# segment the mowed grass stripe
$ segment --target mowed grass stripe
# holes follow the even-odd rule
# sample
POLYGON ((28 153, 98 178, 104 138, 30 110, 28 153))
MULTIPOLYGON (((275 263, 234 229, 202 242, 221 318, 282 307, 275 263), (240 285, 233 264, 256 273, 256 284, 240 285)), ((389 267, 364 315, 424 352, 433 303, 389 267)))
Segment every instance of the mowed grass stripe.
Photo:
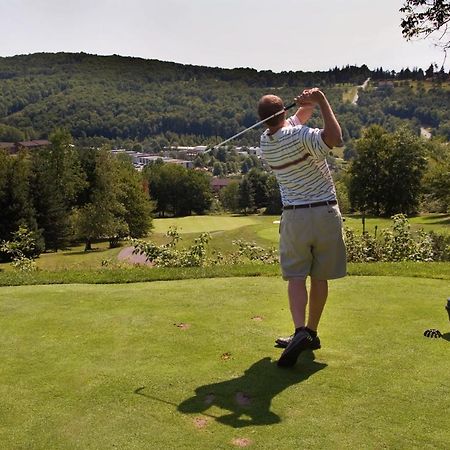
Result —
POLYGON ((444 448, 450 437, 445 411, 448 405, 449 327, 444 305, 448 292, 448 281, 395 277, 352 277, 332 282, 329 301, 320 331, 323 349, 303 358, 293 370, 278 370, 274 363, 281 351, 273 347, 274 336, 291 332, 284 282, 277 278, 257 278, 205 279, 120 285, 29 286, 1 288, 0 307, 0 365, 0 441, 3 448, 101 449, 105 448, 138 449, 192 449, 231 448, 233 439, 248 438, 253 448, 264 449, 321 448, 444 448), (423 337, 423 330, 434 327, 441 329, 447 339, 434 340, 423 337), (249 396, 250 405, 239 406, 236 401, 238 391, 249 396), (205 403, 207 392, 214 395, 210 408, 205 403))
POLYGON ((257 216, 234 216, 214 215, 206 216, 193 216, 177 218, 154 219, 153 223, 154 225, 153 233, 166 233, 170 227, 177 227, 180 234, 210 232, 231 230, 245 226, 258 224, 260 221, 257 216))

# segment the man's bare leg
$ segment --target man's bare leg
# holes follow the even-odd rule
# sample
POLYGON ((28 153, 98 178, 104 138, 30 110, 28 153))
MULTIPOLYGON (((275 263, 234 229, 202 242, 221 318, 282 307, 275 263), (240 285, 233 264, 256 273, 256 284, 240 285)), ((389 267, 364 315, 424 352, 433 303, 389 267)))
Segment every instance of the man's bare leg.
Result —
POLYGON ((317 331, 317 330, 328 295, 328 284, 327 280, 320 280, 311 278, 311 285, 309 299, 309 309, 307 327, 313 331, 317 331))
POLYGON ((306 310, 306 306, 308 302, 308 295, 305 280, 299 279, 288 280, 288 294, 291 313, 294 324, 296 329, 302 327, 304 327, 305 323, 306 310))

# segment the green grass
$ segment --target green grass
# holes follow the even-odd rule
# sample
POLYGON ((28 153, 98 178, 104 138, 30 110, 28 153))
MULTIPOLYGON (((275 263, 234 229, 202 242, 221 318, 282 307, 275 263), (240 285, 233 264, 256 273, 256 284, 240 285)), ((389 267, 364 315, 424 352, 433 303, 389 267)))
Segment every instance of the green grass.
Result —
MULTIPOLYGON (((168 241, 165 235, 169 228, 176 226, 182 238, 180 246, 188 246, 202 232, 210 232, 212 237, 210 248, 224 253, 233 251, 237 248, 232 244, 233 240, 242 239, 266 247, 277 247, 279 238, 279 225, 274 221, 279 221, 280 216, 240 216, 222 215, 220 216, 196 216, 181 218, 154 219, 154 233, 148 238, 154 241, 159 245, 168 241)), ((79 245, 65 251, 42 254, 37 260, 37 264, 40 269, 47 271, 73 270, 77 271, 92 270, 98 270, 102 265, 102 261, 116 262, 118 255, 122 248, 109 249, 107 241, 94 244, 94 251, 84 253, 84 245, 79 245)), ((450 233, 450 214, 434 214, 410 218, 411 229, 416 230, 434 231, 444 233, 450 233)), ((368 217, 366 221, 366 231, 373 234, 376 226, 378 227, 378 232, 393 225, 390 219, 368 217)), ((363 232, 361 216, 355 215, 348 215, 345 219, 345 225, 359 233, 363 232)), ((10 264, 0 264, 0 270, 10 270, 10 264)), ((127 242, 123 242, 123 246, 128 246, 127 242)))
MULTIPOLYGON (((99 269, 42 270, 26 273, 12 270, 0 271, 0 286, 42 285, 47 284, 72 284, 76 283, 89 284, 111 284, 162 281, 207 278, 236 277, 281 277, 279 265, 249 264, 241 265, 222 265, 199 268, 154 268, 125 266, 127 267, 110 267, 99 269)), ((349 275, 360 276, 404 276, 416 278, 425 278, 445 280, 450 280, 450 263, 438 262, 378 262, 374 263, 349 263, 347 267, 349 275)))
POLYGON ((84 245, 75 246, 67 250, 60 251, 56 253, 53 252, 41 254, 37 261, 38 267, 43 270, 58 270, 70 268, 73 269, 100 268, 103 260, 116 260, 117 256, 123 248, 108 249, 109 243, 107 242, 100 242, 93 245, 93 250, 88 252, 84 252, 84 245))
POLYGON ((249 439, 250 448, 277 450, 300 448, 328 449, 423 448, 446 448, 450 439, 448 424, 449 324, 443 307, 448 291, 448 281, 395 277, 360 277, 344 278, 331 283, 330 297, 320 331, 323 348, 313 354, 305 354, 294 369, 279 370, 274 363, 281 351, 273 347, 274 336, 291 332, 284 281, 269 277, 191 280, 120 285, 84 285, 9 287, 1 288, 0 305, 0 396, 0 448, 9 449, 216 449, 234 448, 233 439, 249 439), (424 338, 422 332, 430 327, 442 329, 446 338, 435 340, 424 338), (249 396, 250 405, 240 407, 234 399, 238 391, 249 396))
MULTIPOLYGON (((426 215, 409 218, 412 231, 417 231, 421 229, 428 232, 432 231, 442 233, 450 233, 450 214, 433 214, 431 215, 426 215)), ((382 229, 386 229, 392 227, 393 222, 390 218, 370 217, 365 217, 365 230, 373 235, 375 231, 375 227, 377 227, 377 233, 380 233, 382 229)), ((267 225, 256 230, 257 235, 261 238, 272 243, 277 243, 279 234, 277 226, 266 223, 267 225)), ((346 215, 344 225, 358 233, 362 233, 363 230, 362 215, 346 215)), ((271 216, 275 220, 275 216, 271 216)))
POLYGON ((220 215, 210 215, 208 216, 194 216, 178 218, 174 218, 154 219, 154 233, 166 233, 170 227, 177 227, 180 234, 212 232, 231 230, 250 225, 258 224, 260 216, 242 216, 220 215))

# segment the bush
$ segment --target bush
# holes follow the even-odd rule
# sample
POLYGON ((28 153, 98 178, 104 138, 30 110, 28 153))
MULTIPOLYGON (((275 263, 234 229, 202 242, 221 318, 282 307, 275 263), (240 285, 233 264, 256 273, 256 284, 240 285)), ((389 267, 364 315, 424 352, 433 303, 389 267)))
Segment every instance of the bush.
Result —
POLYGON ((446 261, 450 260, 450 237, 441 235, 434 233, 427 233, 422 230, 415 234, 411 232, 409 223, 406 217, 402 214, 392 216, 393 222, 393 229, 383 230, 379 239, 364 232, 361 236, 357 236, 352 230, 344 229, 347 252, 347 258, 349 262, 360 262, 383 261, 391 262, 408 261, 446 261))
POLYGON ((34 259, 40 254, 41 250, 39 246, 39 239, 36 233, 28 230, 28 228, 24 226, 20 226, 18 231, 14 232, 12 241, 4 241, 0 247, 0 251, 4 252, 10 256, 12 260, 12 267, 21 271, 31 271, 36 270, 36 265, 34 259))
POLYGON ((450 261, 450 234, 441 234, 431 231, 429 235, 432 241, 433 253, 434 256, 433 261, 450 261))
POLYGON ((145 255, 148 261, 152 262, 157 267, 200 267, 205 265, 206 255, 206 247, 210 239, 209 233, 202 233, 199 237, 194 240, 194 244, 187 249, 177 250, 176 247, 181 238, 176 228, 170 228, 166 235, 170 238, 170 242, 164 245, 158 246, 152 242, 148 242, 141 240, 131 239, 131 243, 135 248, 133 252, 135 254, 145 255))
POLYGON ((274 264, 278 262, 278 256, 275 249, 266 249, 255 244, 241 240, 233 241, 233 245, 238 246, 238 250, 224 256, 221 252, 213 252, 211 257, 207 258, 207 247, 211 239, 208 233, 201 233, 198 238, 194 239, 194 243, 189 248, 177 251, 176 247, 181 238, 176 228, 170 228, 166 235, 171 240, 167 244, 158 246, 154 243, 135 239, 131 239, 131 243, 135 248, 133 253, 144 255, 156 267, 202 267, 216 265, 225 265, 242 264, 248 262, 257 262, 265 264, 274 264))

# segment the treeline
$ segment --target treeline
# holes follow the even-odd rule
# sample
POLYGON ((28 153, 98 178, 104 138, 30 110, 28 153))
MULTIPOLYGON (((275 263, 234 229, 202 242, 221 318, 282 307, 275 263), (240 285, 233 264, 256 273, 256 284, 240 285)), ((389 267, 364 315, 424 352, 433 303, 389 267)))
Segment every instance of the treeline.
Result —
MULTIPOLYGON (((104 143, 131 148, 134 143, 141 143, 144 149, 157 151, 168 146, 183 145, 214 144, 257 122, 255 107, 257 99, 265 93, 272 92, 289 101, 304 87, 319 86, 325 90, 337 112, 346 138, 360 137, 361 128, 376 123, 387 128, 395 128, 400 117, 395 109, 384 109, 376 96, 366 96, 366 103, 356 106, 344 99, 345 93, 353 86, 360 85, 367 77, 382 78, 386 72, 375 73, 364 66, 349 66, 321 72, 286 72, 276 73, 245 68, 239 69, 220 69, 117 56, 103 57, 84 54, 39 54, 0 58, 0 140, 9 141, 37 138, 46 138, 55 127, 65 127, 81 145, 99 146, 104 143)), ((415 106, 407 119, 416 130, 425 118, 415 114, 423 101, 422 92, 413 88, 408 98, 401 96, 394 101, 401 110, 406 102, 415 106)), ((259 142, 259 131, 255 130, 244 135, 236 144, 252 146, 259 142)), ((434 107, 441 120, 448 121, 448 110, 441 102, 434 107)), ((446 136, 446 127, 436 126, 434 121, 429 125, 446 136)), ((430 103, 438 96, 426 89, 425 93, 430 103)), ((444 102, 449 93, 435 85, 444 102)), ((320 125, 319 115, 314 115, 311 125, 320 125)), ((390 73, 392 79, 398 75, 390 73)))
MULTIPOLYGON (((21 228, 26 228, 32 235, 36 243, 35 254, 48 250, 56 251, 65 248, 71 243, 80 241, 85 243, 86 250, 90 249, 93 241, 97 239, 108 239, 113 248, 124 236, 143 237, 150 230, 152 205, 146 192, 141 174, 136 172, 128 158, 114 158, 110 151, 104 148, 99 150, 78 148, 73 146, 70 135, 63 131, 57 131, 50 136, 52 143, 51 147, 30 152, 22 150, 14 156, 0 150, 0 242, 10 241, 21 228)), ((6 255, 0 253, 0 259, 5 259, 6 255)))
POLYGON ((412 69, 406 68, 402 69, 398 72, 393 71, 385 70, 381 67, 376 69, 372 72, 372 78, 375 80, 407 80, 422 81, 427 80, 436 81, 440 81, 440 82, 448 80, 450 74, 446 73, 442 66, 439 70, 436 64, 431 64, 425 71, 421 68, 416 67, 412 69))

